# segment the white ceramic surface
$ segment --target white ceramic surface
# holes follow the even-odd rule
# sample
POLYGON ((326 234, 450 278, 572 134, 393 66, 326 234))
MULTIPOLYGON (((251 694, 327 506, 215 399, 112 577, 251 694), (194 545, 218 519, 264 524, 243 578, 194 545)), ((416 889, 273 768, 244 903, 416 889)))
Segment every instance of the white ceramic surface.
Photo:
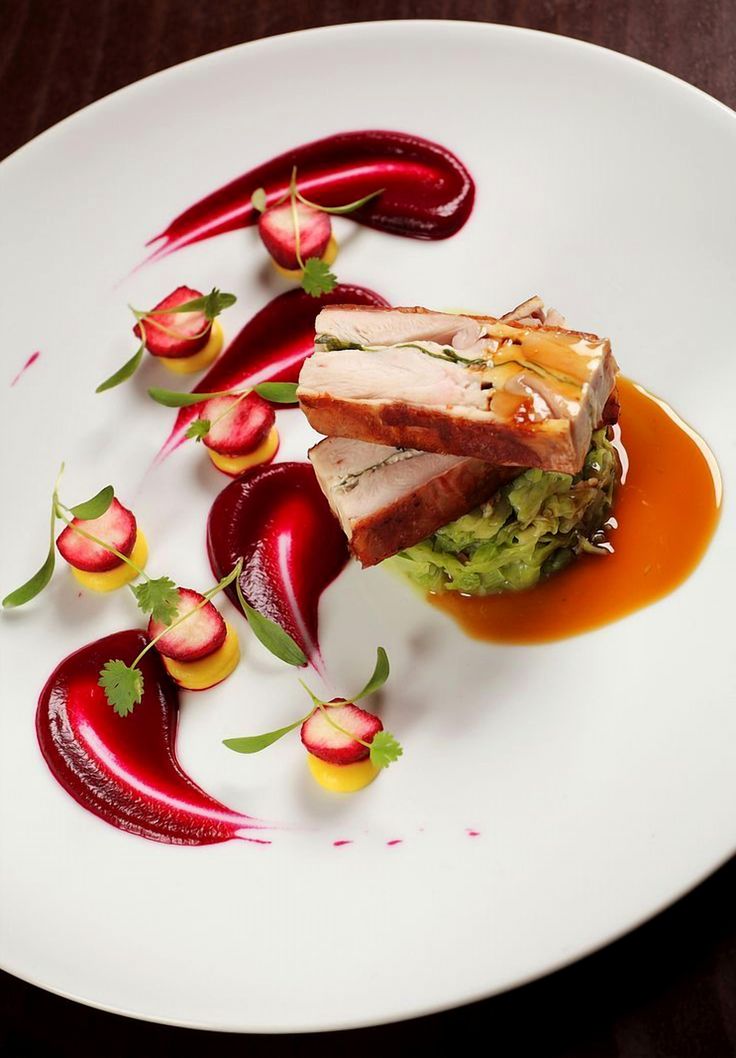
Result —
MULTIPOLYGON (((223 750, 220 738, 272 728, 304 708, 296 682, 241 629, 247 661, 221 688, 184 700, 178 752, 190 775, 227 805, 288 824, 267 848, 236 842, 205 848, 172 848, 125 835, 85 812, 56 785, 37 750, 33 721, 38 690, 58 659, 92 638, 136 623, 129 597, 79 597, 63 568, 41 601, 2 618, 2 708, 0 712, 0 964, 21 977, 89 1003, 151 1019, 229 1030, 278 1031, 358 1026, 437 1010, 506 989, 579 957, 642 921, 704 877, 734 851, 736 793, 733 623, 734 507, 730 485, 736 456, 734 309, 736 290, 736 121, 730 111, 692 88, 636 61, 567 39, 483 24, 418 22, 358 25, 273 38, 210 56, 157 75, 94 105, 41 136, 0 166, 3 472, 2 587, 15 587, 45 554, 46 509, 58 462, 66 458, 65 495, 80 499, 110 479, 134 507, 152 546, 151 564, 194 586, 211 582, 202 538, 208 505, 223 483, 191 444, 143 479, 172 415, 143 398, 144 385, 166 381, 152 363, 122 390, 96 397, 93 386, 132 351, 126 301, 147 305, 178 283, 236 290, 240 302, 224 321, 229 333, 285 285, 266 267, 254 230, 237 232, 188 248, 121 281, 141 258, 143 242, 176 212, 252 165, 300 142, 345 129, 384 127, 420 133, 455 150, 477 178, 477 205, 467 226, 450 241, 424 244, 338 223, 350 236, 337 263, 341 279, 373 287, 396 303, 502 310, 537 291, 582 328, 611 335, 623 370, 670 401, 708 440, 720 459, 727 491, 720 529, 696 574, 669 598, 601 631, 547 646, 511 649, 473 642, 384 571, 348 569, 322 599, 322 644, 336 688, 359 686, 382 642, 394 663, 383 716, 405 743, 405 757, 364 794, 335 800, 311 785, 297 738, 250 759, 223 750), (12 390, 7 382, 35 348, 43 355, 12 390)), ((297 413, 283 412, 283 458, 302 457, 309 432, 297 413)))

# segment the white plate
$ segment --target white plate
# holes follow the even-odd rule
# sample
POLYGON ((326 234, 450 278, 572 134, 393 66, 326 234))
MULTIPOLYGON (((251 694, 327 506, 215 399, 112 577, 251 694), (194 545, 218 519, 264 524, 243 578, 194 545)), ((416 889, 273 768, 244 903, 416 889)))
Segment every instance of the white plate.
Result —
MULTIPOLYGON (((0 903, 2 965, 15 974, 85 1002, 151 1019, 227 1030, 282 1031, 358 1026, 433 1011, 509 988, 587 953, 664 907, 733 852, 736 787, 732 592, 736 537, 730 480, 735 455, 733 309, 736 286, 736 121, 730 111, 683 83, 629 59, 563 38, 481 24, 403 22, 342 27, 264 40, 188 63, 113 95, 38 138, 0 167, 4 369, 8 380, 33 349, 42 355, 12 390, 4 384, 3 588, 13 587, 43 554, 49 489, 61 457, 67 459, 66 495, 80 498, 110 479, 130 498, 152 544, 152 564, 195 586, 211 582, 202 541, 206 512, 223 479, 202 470, 201 452, 188 445, 139 487, 143 470, 169 427, 170 415, 142 398, 142 384, 160 376, 150 364, 140 381, 101 398, 93 386, 130 352, 128 299, 145 305, 179 282, 237 290, 229 332, 284 286, 264 268, 253 229, 197 244, 118 283, 140 258, 143 242, 179 210, 243 170, 289 147, 337 130, 388 127, 420 133, 455 150, 477 178, 477 205, 466 228, 447 242, 419 243, 359 228, 338 261, 341 278, 374 287, 396 303, 502 310, 537 290, 583 328, 612 335, 623 370, 670 401, 710 441, 726 474, 726 500, 719 531, 697 573, 667 599, 599 632, 547 646, 509 649, 473 642, 381 570, 343 574, 322 600, 322 641, 336 686, 360 685, 379 641, 388 647, 394 669, 385 716, 407 746, 404 759, 359 797, 334 801, 310 785, 296 738, 252 759, 222 750, 220 738, 276 726, 304 706, 294 679, 248 639, 246 664, 219 689, 184 702, 179 744, 181 761, 199 783, 230 806, 291 824, 266 849, 236 842, 205 848, 173 848, 125 835, 80 809, 53 780, 37 750, 33 721, 38 688, 58 660, 79 645, 136 621, 126 594, 79 600, 62 569, 44 600, 4 618, 0 766, 2 789, 0 903)), ((309 431, 286 411, 283 457, 301 456, 309 431)))

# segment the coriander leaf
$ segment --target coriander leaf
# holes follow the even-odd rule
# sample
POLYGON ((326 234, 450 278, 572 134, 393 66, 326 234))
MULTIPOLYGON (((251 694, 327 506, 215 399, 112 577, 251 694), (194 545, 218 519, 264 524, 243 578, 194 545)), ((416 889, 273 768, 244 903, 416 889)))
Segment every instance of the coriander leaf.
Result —
POLYGON ((95 393, 100 393, 115 387, 121 384, 131 377, 137 370, 142 360, 145 347, 145 343, 141 342, 137 352, 117 371, 96 387, 95 393))
POLYGON ((374 767, 381 769, 387 767, 393 762, 397 761, 399 757, 403 755, 403 750, 400 744, 390 732, 382 730, 375 734, 370 744, 370 759, 374 767))
POLYGON ((236 752, 248 754, 255 753, 269 746, 291 731, 298 727, 304 722, 304 717, 289 725, 261 735, 246 737, 234 738, 223 740, 223 745, 236 752))
POLYGON ((351 700, 356 701, 373 693, 383 686, 388 678, 390 673, 390 668, 388 658, 384 647, 378 647, 376 663, 373 673, 368 682, 359 694, 351 700))
POLYGON ((264 382, 253 387, 255 392, 264 399, 273 403, 288 404, 292 404, 297 402, 297 383, 285 382, 264 382))
POLYGON ((302 279, 302 287, 310 296, 317 297, 332 291, 337 283, 337 278, 330 270, 328 265, 318 257, 312 257, 307 259, 304 265, 302 279))
POLYGON ((202 440, 209 432, 211 425, 210 419, 195 419, 185 432, 185 437, 189 439, 194 439, 198 442, 202 440))
POLYGON ((267 197, 264 187, 260 187, 255 189, 251 196, 251 203, 254 209, 261 213, 265 211, 267 207, 267 197))
POLYGON ((92 498, 69 509, 73 516, 82 520, 92 520, 102 516, 109 508, 114 497, 114 490, 113 486, 109 485, 103 488, 92 498))
POLYGON ((296 196, 302 203, 312 208, 324 213, 336 215, 348 214, 357 210, 384 192, 386 188, 382 188, 348 204, 340 206, 329 207, 317 204, 307 199, 297 191, 296 196))
POLYGON ((270 652, 285 663, 299 667, 307 665, 307 658, 299 646, 284 629, 249 605, 243 595, 238 578, 235 583, 237 595, 244 613, 255 636, 270 652))
POLYGON ((19 607, 37 596, 49 583, 55 567, 55 546, 52 540, 46 560, 37 572, 26 582, 20 587, 7 595, 2 601, 2 607, 7 608, 19 607))
POLYGON ((131 589, 137 601, 139 608, 145 613, 150 613, 154 621, 169 625, 176 619, 178 613, 179 599, 178 587, 167 575, 159 578, 145 581, 136 585, 131 585, 131 589))
POLYGON ((98 685, 104 689, 107 700, 117 714, 122 717, 127 716, 142 699, 143 687, 143 675, 138 668, 130 667, 120 659, 107 661, 101 670, 98 685))
POLYGON ((204 402, 212 398, 229 395, 231 391, 222 391, 206 393, 192 393, 168 390, 160 387, 150 387, 148 391, 149 396, 157 402, 167 407, 176 408, 188 406, 204 402))

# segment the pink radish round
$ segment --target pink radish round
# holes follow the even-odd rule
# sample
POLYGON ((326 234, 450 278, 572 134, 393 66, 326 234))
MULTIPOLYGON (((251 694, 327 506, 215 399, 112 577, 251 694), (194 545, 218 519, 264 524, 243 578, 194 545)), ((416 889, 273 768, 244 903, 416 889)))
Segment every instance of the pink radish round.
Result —
POLYGON ((83 520, 74 518, 72 524, 63 530, 57 539, 57 548, 64 559, 76 569, 92 573, 108 571, 120 565, 122 561, 113 553, 76 532, 72 526, 76 526, 108 544, 127 557, 132 551, 135 544, 137 529, 136 519, 132 512, 121 505, 117 499, 113 499, 107 511, 97 519, 83 520))
MULTIPOLYGON (((146 348, 154 356, 174 359, 192 356, 206 345, 210 337, 211 324, 202 311, 177 313, 158 312, 162 310, 171 309, 202 296, 201 291, 181 285, 155 306, 156 315, 147 316, 142 320, 146 348)), ((132 330, 137 337, 142 338, 140 322, 132 330)))
MULTIPOLYGON (((297 258, 295 232, 291 205, 289 201, 264 211, 258 222, 259 234, 267 250, 276 263, 287 269, 297 269, 301 267, 297 258)), ((296 211, 299 228, 300 256, 303 262, 312 257, 320 257, 324 254, 331 236, 331 223, 329 215, 297 201, 296 211)))
POLYGON ((301 726, 301 740, 308 752, 326 762, 341 765, 351 764, 366 758, 369 754, 369 748, 356 741, 358 737, 369 744, 377 732, 383 729, 382 721, 376 716, 352 704, 336 699, 326 707, 331 720, 350 734, 344 734, 333 727, 322 709, 317 708, 301 726))
MULTIPOLYGON (((225 623, 220 613, 211 602, 207 602, 204 606, 163 636, 156 644, 156 649, 163 655, 174 660, 185 662, 191 662, 207 656, 221 647, 225 640, 227 632, 225 623)), ((174 621, 196 609, 205 597, 192 589, 178 588, 179 601, 177 613, 174 621)), ((167 627, 162 622, 154 621, 152 617, 148 626, 148 635, 152 639, 167 627)))
POLYGON ((264 442, 275 423, 275 414, 270 404, 253 392, 241 399, 234 395, 213 398, 202 404, 198 418, 208 420, 211 425, 208 433, 203 439, 204 444, 217 453, 228 456, 247 455, 264 442))

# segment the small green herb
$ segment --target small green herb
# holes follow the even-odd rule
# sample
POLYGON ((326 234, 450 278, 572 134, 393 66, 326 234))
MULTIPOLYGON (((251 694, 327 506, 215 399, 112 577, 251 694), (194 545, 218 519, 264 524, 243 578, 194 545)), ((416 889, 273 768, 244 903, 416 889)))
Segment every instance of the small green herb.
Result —
POLYGON ((330 207, 317 204, 307 199, 297 190, 296 196, 300 202, 311 208, 324 213, 336 215, 343 215, 351 213, 359 209, 384 192, 386 188, 382 188, 346 205, 330 207))
POLYGON ((264 399, 272 403, 283 404, 291 404, 297 402, 297 383, 289 382, 266 382, 258 384, 254 388, 255 392, 264 399))
POLYGON ((302 286, 306 293, 314 297, 319 297, 332 291, 337 283, 337 277, 330 271, 330 267, 322 260, 316 257, 312 257, 307 259, 303 267, 302 286))
POLYGON ((398 760, 403 754, 403 750, 400 744, 390 732, 383 730, 375 734, 370 744, 370 759, 374 767, 381 769, 387 767, 392 763, 398 760))
POLYGON ((131 589, 143 613, 150 613, 155 622, 169 625, 177 617, 179 601, 179 595, 177 586, 169 577, 165 576, 154 579, 149 579, 138 585, 131 585, 131 589))
POLYGON ((232 750, 239 753, 250 754, 258 752, 266 748, 302 724, 307 717, 303 717, 289 725, 261 735, 232 738, 223 740, 223 745, 232 750))
POLYGON ((97 386, 95 392, 100 393, 116 387, 129 379, 137 370, 142 360, 145 348, 145 341, 142 341, 139 346, 136 352, 124 365, 104 381, 97 386))
POLYGON ((12 608, 21 606, 28 602, 41 593, 48 584, 52 576, 55 566, 55 549, 53 535, 47 556, 43 564, 35 574, 21 586, 5 596, 2 602, 3 608, 12 608))
POLYGON ((245 599, 238 579, 235 583, 237 596, 244 614, 256 638, 275 656, 287 664, 298 667, 306 666, 308 660, 303 651, 287 632, 276 623, 252 607, 245 599))
POLYGON ((352 699, 353 703, 375 692, 383 686, 387 680, 390 674, 390 668, 387 653, 383 647, 378 647, 375 667, 372 675, 362 691, 352 699))
POLYGON ((212 423, 207 419, 195 419, 188 428, 184 436, 189 439, 194 439, 199 443, 208 433, 212 423))
POLYGON ((142 699, 143 689, 143 677, 141 671, 136 667, 137 661, 133 666, 129 666, 121 660, 117 659, 106 662, 101 671, 98 683, 104 690, 108 702, 119 716, 126 717, 142 699))
POLYGON ((93 520, 99 518, 109 509, 114 497, 114 490, 113 486, 109 485, 103 488, 93 497, 89 500, 69 508, 71 514, 76 518, 83 520, 93 520))

